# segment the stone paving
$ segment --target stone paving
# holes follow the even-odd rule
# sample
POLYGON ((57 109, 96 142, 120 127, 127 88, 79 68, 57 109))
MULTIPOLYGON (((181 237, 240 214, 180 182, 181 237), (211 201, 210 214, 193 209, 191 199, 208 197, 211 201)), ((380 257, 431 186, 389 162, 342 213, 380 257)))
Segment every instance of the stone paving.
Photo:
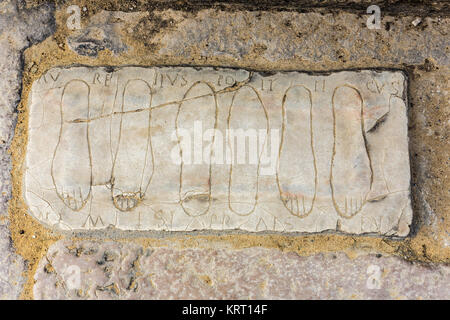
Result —
MULTIPOLYGON (((227 7, 197 6, 176 7, 169 1, 166 6, 154 7, 151 2, 136 7, 109 1, 94 7, 77 0, 63 5, 46 2, 3 0, 0 4, 0 208, 0 299, 333 299, 450 299, 449 277, 450 247, 448 138, 449 126, 449 50, 450 10, 445 1, 414 6, 394 4, 389 8, 381 7, 382 17, 380 29, 367 28, 367 1, 355 1, 338 9, 308 5, 301 14, 291 4, 276 8, 264 2, 259 9, 251 3, 227 7), (138 228, 134 231, 119 230, 109 221, 101 228, 97 228, 99 211, 95 210, 84 231, 60 227, 67 224, 63 218, 41 224, 41 219, 22 192, 28 143, 29 100, 32 85, 53 68, 82 65, 93 69, 106 66, 181 66, 234 68, 238 70, 265 70, 261 74, 269 78, 281 70, 332 74, 340 70, 377 70, 379 74, 405 74, 404 94, 395 97, 406 110, 407 119, 395 118, 404 130, 389 132, 389 118, 375 112, 370 125, 377 134, 394 136, 402 132, 392 147, 406 146, 406 129, 410 159, 389 159, 405 165, 394 165, 384 185, 392 188, 392 181, 411 184, 401 201, 386 207, 383 213, 406 211, 395 224, 374 220, 368 231, 379 235, 369 235, 346 222, 345 216, 325 223, 321 230, 303 229, 294 231, 319 232, 311 235, 288 232, 256 222, 246 231, 226 233, 227 241, 219 231, 206 233, 212 240, 202 242, 198 233, 181 233, 176 236, 186 242, 182 247, 168 241, 157 243, 171 228, 138 228), (245 234, 249 231, 264 231, 246 239, 245 234), (296 243, 317 243, 305 249, 296 243), (245 240, 243 246, 236 245, 237 238, 245 240), (289 250, 276 242, 292 245, 289 250), (77 7, 81 16, 77 27, 77 7), (277 234, 269 240, 274 229, 277 234)), ((114 193, 114 184, 109 184, 111 194, 119 214, 132 213, 135 206, 134 196, 146 198, 141 189, 122 192, 121 197, 114 193)), ((365 90, 381 97, 392 89, 383 80, 366 83, 365 90)), ((300 213, 290 203, 295 192, 284 193, 280 191, 280 209, 300 213)), ((376 166, 359 173, 353 181, 365 181, 368 172, 379 173, 384 171, 376 166)), ((365 133, 351 143, 370 142, 365 147, 372 153, 377 144, 365 138, 365 133)), ((373 205, 383 207, 383 195, 368 192, 373 205)), ((300 179, 300 193, 308 193, 312 184, 300 179)), ((363 167, 366 159, 357 152, 354 162, 363 167)), ((198 196, 193 209, 204 204, 198 196)), ((375 179, 374 189, 381 190, 379 180, 375 179)), ((193 230, 205 229, 203 223, 199 223, 193 230)), ((62 203, 66 197, 54 198, 62 203)))

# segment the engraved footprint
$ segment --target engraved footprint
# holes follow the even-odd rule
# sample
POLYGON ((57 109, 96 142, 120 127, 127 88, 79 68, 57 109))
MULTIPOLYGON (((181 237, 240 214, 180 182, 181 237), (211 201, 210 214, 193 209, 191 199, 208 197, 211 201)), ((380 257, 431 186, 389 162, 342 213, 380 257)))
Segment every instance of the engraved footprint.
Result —
POLYGON ((229 146, 232 151, 232 160, 229 171, 229 181, 228 198, 230 210, 236 214, 242 216, 247 216, 254 212, 258 201, 259 180, 261 161, 261 157, 267 142, 269 130, 269 121, 266 109, 257 91, 251 86, 245 85, 234 93, 229 111, 228 122, 228 140, 229 146), (245 143, 246 145, 248 140, 248 148, 242 149, 239 145, 245 143))
POLYGON ((89 136, 89 101, 90 89, 88 84, 81 80, 71 80, 65 86, 62 93, 60 106, 61 118, 61 126, 57 145, 54 152, 51 167, 51 173, 56 192, 58 196, 67 207, 74 211, 80 211, 85 205, 91 193, 92 177, 92 169, 91 154, 89 136))
MULTIPOLYGON (((217 118, 217 103, 214 88, 205 82, 199 81, 191 86, 186 92, 183 98, 184 102, 180 103, 176 118, 176 131, 182 160, 180 166, 180 187, 179 191, 180 203, 185 213, 190 216, 201 216, 208 212, 211 205, 211 159, 212 147, 209 153, 209 158, 206 163, 204 159, 199 163, 191 163, 192 159, 188 159, 192 155, 191 144, 186 144, 181 140, 186 138, 183 134, 188 134, 189 138, 194 136, 194 128, 201 124, 203 132, 216 128, 217 118)), ((194 160, 200 155, 193 155, 194 160)), ((197 149, 194 145, 194 153, 197 149)), ((203 153, 204 149, 199 151, 203 153)), ((214 136, 212 141, 214 143, 214 136)))
POLYGON ((330 182, 331 186, 332 198, 335 209, 340 216, 346 218, 350 218, 360 212, 366 202, 367 195, 371 189, 372 177, 372 171, 370 159, 367 151, 363 115, 363 100, 358 90, 349 86, 336 87, 332 97, 332 106, 334 133, 333 153, 331 163, 330 182))
POLYGON ((120 127, 116 153, 114 159, 111 176, 111 190, 114 206, 121 211, 129 211, 135 208, 143 199, 153 176, 154 166, 154 158, 151 139, 151 128, 150 124, 151 118, 151 108, 152 95, 151 88, 146 81, 138 79, 128 80, 123 91, 122 104, 120 116, 120 127))
POLYGON ((316 161, 314 152, 312 122, 312 105, 311 92, 303 86, 299 85, 289 88, 283 97, 282 106, 282 138, 280 146, 279 164, 277 174, 277 182, 282 202, 287 209, 292 215, 300 217, 305 217, 312 212, 316 197, 317 181, 317 176, 316 161))

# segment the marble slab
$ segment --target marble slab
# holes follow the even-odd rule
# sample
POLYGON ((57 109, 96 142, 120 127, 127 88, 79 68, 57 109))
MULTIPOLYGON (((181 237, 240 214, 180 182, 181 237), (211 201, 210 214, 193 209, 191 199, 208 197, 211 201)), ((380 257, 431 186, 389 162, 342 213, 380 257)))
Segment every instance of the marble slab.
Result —
POLYGON ((24 186, 24 195, 30 214, 47 226, 62 230, 90 230, 111 227, 124 230, 162 230, 166 231, 227 230, 294 232, 320 232, 328 230, 356 234, 376 234, 386 236, 407 236, 412 218, 407 124, 406 77, 402 72, 365 70, 312 74, 297 72, 260 73, 241 69, 174 67, 76 67, 52 68, 34 83, 28 104, 29 117, 24 186))

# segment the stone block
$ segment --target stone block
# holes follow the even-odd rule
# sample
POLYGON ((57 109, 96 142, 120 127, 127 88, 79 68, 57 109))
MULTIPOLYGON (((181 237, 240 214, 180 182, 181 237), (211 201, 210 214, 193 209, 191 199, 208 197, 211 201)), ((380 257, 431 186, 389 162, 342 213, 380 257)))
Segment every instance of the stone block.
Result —
POLYGON ((29 142, 27 147, 24 195, 32 215, 45 224, 64 230, 102 229, 111 226, 124 230, 163 230, 167 231, 228 230, 294 232, 317 232, 333 230, 356 234, 375 234, 389 236, 407 236, 412 219, 407 128, 406 78, 402 72, 366 70, 311 74, 299 72, 273 72, 269 74, 241 69, 172 67, 120 67, 112 68, 90 67, 52 68, 33 84, 29 108, 29 142))

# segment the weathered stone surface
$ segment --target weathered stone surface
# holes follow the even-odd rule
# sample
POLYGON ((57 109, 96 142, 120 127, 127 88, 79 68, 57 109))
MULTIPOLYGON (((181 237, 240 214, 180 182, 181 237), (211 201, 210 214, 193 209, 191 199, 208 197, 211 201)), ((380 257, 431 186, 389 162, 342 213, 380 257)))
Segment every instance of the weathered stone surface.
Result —
POLYGON ((17 299, 21 293, 23 284, 25 280, 22 274, 25 268, 25 264, 23 258, 15 253, 11 239, 8 220, 8 202, 11 197, 11 160, 8 152, 14 132, 14 128, 16 121, 16 108, 20 98, 22 63, 21 56, 23 50, 31 44, 40 41, 49 35, 54 28, 52 21, 52 7, 42 6, 34 10, 28 10, 24 12, 18 12, 16 1, 0 1, 0 8, 0 139, 0 299, 17 299))
POLYGON ((79 30, 75 30, 73 35, 70 36, 67 40, 69 47, 80 55, 87 56, 96 57, 100 51, 107 49, 111 50, 115 54, 120 54, 127 50, 127 46, 123 42, 119 35, 121 29, 130 28, 129 23, 134 21, 134 24, 147 14, 140 12, 130 13, 120 12, 102 11, 92 19, 91 19, 88 26, 79 30))
POLYGON ((21 292, 25 280, 22 274, 24 267, 24 262, 21 256, 14 253, 11 240, 9 236, 9 231, 6 226, 1 225, 0 228, 0 294, 0 300, 9 299, 17 299, 21 292))
POLYGON ((252 248, 237 250, 223 248, 209 249, 144 248, 136 244, 128 243, 80 241, 82 242, 60 241, 53 245, 42 260, 35 275, 34 299, 446 299, 450 298, 449 290, 450 268, 445 266, 423 266, 406 262, 392 257, 378 257, 371 255, 350 259, 344 254, 323 254, 307 257, 301 257, 294 253, 284 253, 275 249, 252 248))
MULTIPOLYGON (((45 7, 35 13, 26 10, 16 11, 14 1, 0 1, 0 69, 1 139, 5 141, 1 145, 1 205, 0 224, 6 226, 0 229, 0 298, 17 298, 22 288, 23 280, 17 281, 25 267, 22 258, 14 253, 15 246, 27 260, 28 270, 34 270, 35 262, 42 258, 45 250, 32 251, 25 248, 45 245, 45 237, 31 237, 35 232, 26 222, 33 222, 25 213, 21 200, 13 200, 11 227, 14 241, 10 238, 9 221, 6 214, 7 201, 11 198, 10 161, 7 150, 16 120, 16 107, 21 91, 21 68, 26 72, 24 92, 28 90, 28 79, 51 67, 76 64, 97 65, 202 65, 229 66, 265 70, 291 70, 320 71, 369 68, 391 68, 405 70, 408 74, 410 107, 408 111, 414 217, 410 240, 398 241, 373 237, 343 237, 348 241, 355 241, 349 253, 391 253, 419 261, 449 261, 449 173, 448 122, 449 66, 449 11, 436 9, 438 2, 404 3, 404 10, 398 8, 398 3, 379 2, 382 10, 381 30, 369 30, 366 25, 365 7, 347 6, 348 2, 334 1, 320 2, 320 8, 310 9, 317 1, 302 3, 300 14, 298 1, 285 11, 274 1, 264 1, 264 7, 260 8, 260 2, 247 2, 245 8, 227 4, 222 7, 213 4, 214 9, 202 10, 195 1, 188 11, 182 1, 168 2, 174 4, 173 10, 166 10, 165 3, 149 1, 144 2, 108 1, 89 2, 74 0, 60 3, 56 13, 58 32, 44 43, 29 50, 22 65, 21 50, 38 39, 33 35, 53 28, 45 7), (82 30, 66 31, 67 6, 75 4, 82 6, 82 30), (132 14, 100 10, 135 10, 132 14), (340 2, 332 11, 326 4, 340 2), (381 240, 386 246, 375 246, 381 240), (265 11, 273 5, 277 9, 265 11), (23 237, 18 231, 26 230, 23 237)), ((369 299, 380 292, 380 297, 392 297, 384 289, 389 287, 395 298, 398 291, 406 298, 448 298, 448 268, 427 263, 424 267, 390 258, 401 270, 401 283, 387 286, 382 281, 382 290, 370 290, 368 295, 357 296, 369 299)), ((327 298, 329 283, 342 284, 341 296, 350 297, 359 281, 336 280, 322 283, 313 291, 327 298)), ((340 243, 339 237, 323 235, 292 237, 281 234, 284 239, 304 239, 315 243, 315 252, 330 251, 328 245, 318 244, 317 239, 330 239, 327 243, 340 243)), ((343 263, 342 279, 351 276, 352 271, 365 277, 367 266, 359 274, 355 268, 364 261, 386 261, 370 255, 349 261, 356 266, 343 263)), ((315 270, 311 277, 327 276, 326 266, 335 272, 339 265, 327 263, 333 255, 325 255, 321 262, 300 270, 315 270)), ((48 291, 48 295, 74 296, 58 287, 55 292, 38 281, 37 286, 41 292, 48 291)), ((228 287, 236 288, 249 278, 232 276, 228 287)), ((29 282, 21 297, 29 297, 34 272, 26 273, 29 282)), ((190 285, 181 281, 176 283, 173 291, 191 290, 190 285)), ((248 286, 247 296, 258 296, 260 288, 248 286)), ((106 238, 115 238, 116 232, 90 233, 92 237, 99 234, 106 238)), ((286 278, 277 281, 282 289, 291 288, 286 278)), ((281 254, 276 250, 268 250, 267 261, 281 254)), ((35 6, 43 1, 17 1, 35 6)), ((378 275, 377 266, 368 270, 370 275, 378 275)), ((266 269, 264 275, 271 277, 274 270, 266 269)), ((249 245, 268 246, 258 240, 249 245)), ((215 249, 224 247, 224 242, 218 242, 215 249)), ((105 290, 115 288, 104 282, 105 290)), ((19 148, 14 155, 26 154, 19 148)), ((293 276, 303 279, 301 274, 292 272, 293 276)), ((124 297, 127 291, 122 289, 119 296, 124 297)), ((341 251, 343 247, 337 246, 331 250, 341 251)), ((179 266, 188 276, 190 271, 179 266)), ((219 296, 203 294, 204 298, 219 296)), ((127 237, 135 234, 123 232, 127 237)), ((191 242, 198 242, 195 235, 191 242)), ((364 1, 367 6, 374 2, 364 1)), ((19 132, 26 128, 18 126, 19 132)), ((24 112, 19 118, 24 121, 24 112)), ((439 2, 447 7, 449 3, 439 2)), ((22 162, 15 167, 23 167, 22 162)))
POLYGON ((408 150, 405 76, 400 72, 382 71, 338 72, 327 75, 312 75, 296 72, 281 72, 268 75, 244 70, 204 68, 145 68, 125 67, 116 69, 73 67, 51 69, 33 85, 30 106, 29 137, 26 162, 25 197, 33 215, 43 222, 61 229, 95 229, 113 226, 120 229, 185 231, 210 229, 217 230, 237 229, 251 231, 319 232, 325 230, 407 236, 412 217, 409 193, 410 174, 408 150))
POLYGON ((16 120, 16 108, 20 98, 21 79, 22 67, 21 55, 23 50, 34 42, 41 40, 47 36, 52 29, 51 16, 52 11, 50 7, 44 6, 36 10, 24 12, 18 12, 15 1, 3 1, 0 5, 0 93, 0 141, 0 173, 1 177, 0 190, 0 216, 7 214, 7 202, 11 196, 11 190, 10 175, 11 165, 10 156, 7 151, 10 145, 14 132, 14 128, 16 120), (26 19, 22 16, 26 13, 26 19))
POLYGON ((383 67, 406 64, 422 64, 425 59, 432 59, 441 65, 448 65, 450 61, 447 49, 450 41, 445 35, 447 30, 448 17, 438 18, 427 16, 419 26, 413 26, 414 17, 383 16, 381 29, 372 30, 367 27, 367 15, 342 12, 338 14, 327 12, 310 12, 299 14, 295 12, 232 12, 212 10, 203 10, 197 14, 196 19, 184 19, 175 15, 162 15, 163 18, 172 18, 177 24, 177 28, 172 28, 160 34, 162 46, 158 53, 170 56, 175 55, 186 57, 198 56, 233 61, 238 61, 246 57, 252 57, 274 63, 296 59, 301 64, 317 63, 314 68, 327 69, 326 65, 337 63, 345 65, 375 65, 383 67), (209 44, 198 47, 198 43, 209 44), (422 28, 428 28, 425 33, 422 28), (429 45, 432 40, 434 45, 429 45))
POLYGON ((20 278, 21 276, 20 272, 24 269, 23 261, 20 256, 14 254, 13 248, 11 248, 11 243, 9 235, 9 231, 6 226, 1 225, 0 228, 0 248, 1 252, 0 261, 0 299, 13 299, 18 297, 20 293, 21 287, 20 278))

